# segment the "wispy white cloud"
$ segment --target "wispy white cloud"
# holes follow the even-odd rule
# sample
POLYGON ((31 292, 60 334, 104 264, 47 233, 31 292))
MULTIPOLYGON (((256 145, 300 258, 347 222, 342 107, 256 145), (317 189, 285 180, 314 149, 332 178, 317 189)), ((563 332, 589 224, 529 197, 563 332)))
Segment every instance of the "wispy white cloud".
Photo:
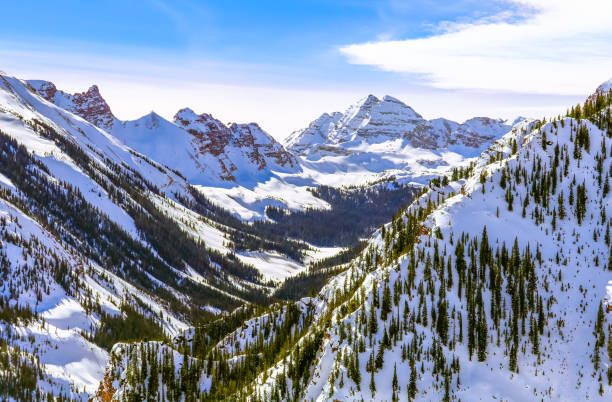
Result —
POLYGON ((496 0, 508 4, 510 10, 492 17, 470 22, 444 23, 439 33, 425 38, 390 41, 380 41, 344 46, 339 49, 352 63, 375 66, 386 71, 415 74, 426 77, 433 86, 441 88, 498 90, 527 93, 572 94, 586 94, 602 81, 612 76, 612 1, 604 0, 496 0))

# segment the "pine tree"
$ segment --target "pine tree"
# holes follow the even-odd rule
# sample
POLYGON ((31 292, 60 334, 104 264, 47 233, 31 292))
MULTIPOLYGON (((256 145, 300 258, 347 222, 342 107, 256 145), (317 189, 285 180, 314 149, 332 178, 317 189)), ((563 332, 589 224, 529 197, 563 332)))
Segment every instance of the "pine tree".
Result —
POLYGON ((441 300, 438 306, 438 310, 436 328, 439 336, 443 344, 446 345, 448 340, 448 327, 449 329, 447 306, 445 300, 441 300))
POLYGON ((482 362, 486 360, 487 353, 486 351, 488 343, 488 328, 487 324, 486 313, 483 307, 480 307, 478 317, 478 342, 477 346, 478 350, 477 353, 478 361, 482 362))
POLYGON ((374 308, 374 304, 373 302, 370 306, 369 321, 369 329, 370 337, 374 334, 376 334, 378 330, 378 319, 374 308))
POLYGON ((516 343, 511 346, 510 356, 509 369, 514 372, 518 372, 518 368, 517 349, 516 343))
POLYGON ((370 387, 372 398, 374 398, 376 391, 376 386, 374 372, 376 370, 372 370, 371 372, 370 387))
POLYGON ((391 302, 391 296, 390 289, 388 285, 388 282, 385 282, 385 286, 384 286, 382 302, 381 311, 381 320, 386 322, 387 316, 391 311, 392 307, 391 302))
POLYGON ((411 369, 409 382, 408 387, 408 395, 409 399, 413 399, 415 398, 418 391, 417 388, 417 375, 416 371, 415 362, 413 358, 411 357, 410 363, 410 367, 411 369))
POLYGON ((394 364, 394 369, 392 381, 392 388, 394 393, 398 391, 399 387, 399 384, 397 375, 396 364, 394 364))

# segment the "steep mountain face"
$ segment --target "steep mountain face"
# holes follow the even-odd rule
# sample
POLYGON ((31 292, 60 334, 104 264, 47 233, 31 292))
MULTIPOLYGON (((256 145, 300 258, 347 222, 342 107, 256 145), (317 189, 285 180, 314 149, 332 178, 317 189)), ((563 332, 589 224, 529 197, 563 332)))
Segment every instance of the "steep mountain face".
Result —
POLYGON ((592 102, 565 117, 547 122, 522 122, 488 148, 473 164, 432 180, 417 200, 377 231, 356 258, 332 268, 337 274, 317 295, 262 311, 239 309, 205 328, 189 329, 169 343, 152 342, 116 345, 106 378, 116 398, 154 397, 162 393, 174 399, 235 400, 395 401, 400 400, 608 400, 612 391, 612 273, 610 226, 612 151, 610 147, 612 95, 592 102), (158 372, 164 373, 164 381, 157 382, 158 372))
POLYGON ((91 86, 86 92, 71 94, 65 92, 57 89, 53 83, 47 81, 35 80, 27 81, 39 94, 52 103, 81 117, 96 126, 107 131, 111 130, 117 120, 112 113, 110 107, 102 97, 96 84, 91 86))
POLYGON ((371 95, 349 107, 345 113, 324 114, 312 123, 308 128, 292 133, 286 141, 287 148, 296 154, 308 156, 333 147, 347 151, 354 147, 367 150, 367 146, 387 142, 399 141, 404 145, 409 145, 414 148, 433 150, 462 147, 476 149, 483 149, 510 129, 510 125, 503 121, 487 118, 475 118, 460 124, 444 119, 426 120, 407 105, 395 98, 388 96, 379 99, 371 95))
POLYGON ((133 149, 179 172, 193 184, 221 184, 225 182, 256 182, 269 177, 275 172, 294 173, 300 170, 298 161, 279 143, 266 133, 255 123, 225 125, 208 114, 197 115, 189 109, 182 109, 175 116, 174 122, 170 122, 153 112, 148 115, 133 121, 120 121, 112 113, 109 106, 101 96, 97 86, 92 86, 87 92, 71 95, 57 89, 53 83, 42 81, 27 81, 39 94, 56 105, 77 115, 114 136, 133 149))
POLYGON ((306 129, 295 131, 285 141, 286 144, 294 154, 299 155, 305 153, 310 149, 325 142, 329 134, 338 123, 343 116, 343 114, 339 112, 335 112, 331 114, 324 113, 310 124, 306 129))
POLYGON ((175 124, 188 132, 192 137, 190 141, 194 148, 197 156, 212 155, 218 159, 221 172, 220 177, 225 180, 236 181, 236 175, 240 182, 248 181, 253 171, 267 172, 271 170, 286 172, 296 172, 299 166, 298 161, 288 152, 272 137, 261 129, 256 123, 244 124, 233 123, 228 127, 208 114, 197 115, 190 109, 186 108, 180 110, 174 117, 175 124))

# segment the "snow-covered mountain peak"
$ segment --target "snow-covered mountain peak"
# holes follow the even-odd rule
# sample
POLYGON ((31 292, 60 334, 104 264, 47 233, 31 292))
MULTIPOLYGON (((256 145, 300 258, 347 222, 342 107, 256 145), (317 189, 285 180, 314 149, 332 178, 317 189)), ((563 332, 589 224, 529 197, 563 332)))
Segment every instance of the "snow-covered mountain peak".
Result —
POLYGON ((105 130, 110 131, 117 120, 113 114, 108 104, 101 95, 97 85, 90 86, 88 90, 80 93, 70 94, 57 89, 52 82, 40 80, 30 80, 26 82, 40 95, 47 100, 81 117, 91 123, 105 130))
POLYGON ((392 143, 396 145, 381 148, 388 149, 390 147, 396 150, 399 142, 403 150, 407 146, 420 149, 435 150, 462 147, 471 155, 476 149, 482 150, 495 139, 506 133, 512 125, 501 120, 484 117, 475 117, 461 124, 442 118, 429 121, 399 99, 386 95, 381 99, 370 94, 348 108, 345 113, 323 114, 306 128, 292 133, 286 141, 287 148, 298 155, 309 156, 318 159, 318 151, 327 152, 332 148, 342 147, 345 154, 348 149, 358 147, 361 152, 374 148, 379 149, 383 143, 392 143))
POLYGON ((358 106, 367 106, 381 101, 374 95, 372 94, 369 94, 369 95, 359 100, 357 103, 358 106))
POLYGON ((337 144, 352 141, 362 141, 375 138, 378 143, 382 137, 390 139, 396 139, 401 137, 407 129, 413 128, 424 119, 411 108, 402 102, 388 95, 381 100, 372 95, 370 95, 349 107, 337 124, 332 130, 327 137, 328 142, 337 144))
POLYGON ((481 136, 486 135, 492 135, 496 136, 507 132, 507 122, 502 119, 495 119, 487 117, 475 117, 465 121, 462 125, 471 129, 475 133, 481 136))
POLYGON ((214 119, 210 114, 206 113, 198 114, 189 107, 186 107, 181 109, 175 114, 174 119, 175 123, 183 125, 189 124, 189 122, 198 121, 205 121, 209 120, 214 119))
POLYGON ((394 97, 389 95, 385 95, 382 99, 381 103, 385 103, 396 104, 400 107, 402 108, 406 108, 410 110, 416 115, 419 117, 422 117, 417 113, 409 106, 397 98, 394 97))
POLYGON ((212 132, 219 134, 228 134, 228 127, 219 120, 207 113, 197 114, 190 108, 183 108, 176 113, 174 117, 174 123, 183 128, 190 130, 212 132))
POLYGON ((150 129, 159 128, 162 123, 165 119, 153 111, 150 112, 150 113, 138 119, 146 128, 150 129))
POLYGON ((525 121, 530 120, 528 117, 521 116, 517 116, 515 119, 511 120, 510 119, 506 121, 506 123, 512 126, 514 126, 525 121))

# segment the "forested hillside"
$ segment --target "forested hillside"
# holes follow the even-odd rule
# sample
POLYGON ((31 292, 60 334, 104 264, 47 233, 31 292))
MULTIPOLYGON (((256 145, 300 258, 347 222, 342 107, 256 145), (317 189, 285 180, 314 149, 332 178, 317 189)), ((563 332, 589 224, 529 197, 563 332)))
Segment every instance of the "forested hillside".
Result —
POLYGON ((260 310, 240 309, 214 324, 187 331, 169 344, 153 342, 115 346, 107 376, 118 400, 150 398, 221 400, 471 400, 475 398, 514 400, 564 399, 568 400, 609 399, 612 383, 612 323, 608 311, 612 265, 610 258, 609 178, 612 168, 611 96, 605 93, 553 120, 523 124, 492 145, 470 168, 433 182, 413 203, 375 233, 359 256, 344 264, 316 296, 260 310))

